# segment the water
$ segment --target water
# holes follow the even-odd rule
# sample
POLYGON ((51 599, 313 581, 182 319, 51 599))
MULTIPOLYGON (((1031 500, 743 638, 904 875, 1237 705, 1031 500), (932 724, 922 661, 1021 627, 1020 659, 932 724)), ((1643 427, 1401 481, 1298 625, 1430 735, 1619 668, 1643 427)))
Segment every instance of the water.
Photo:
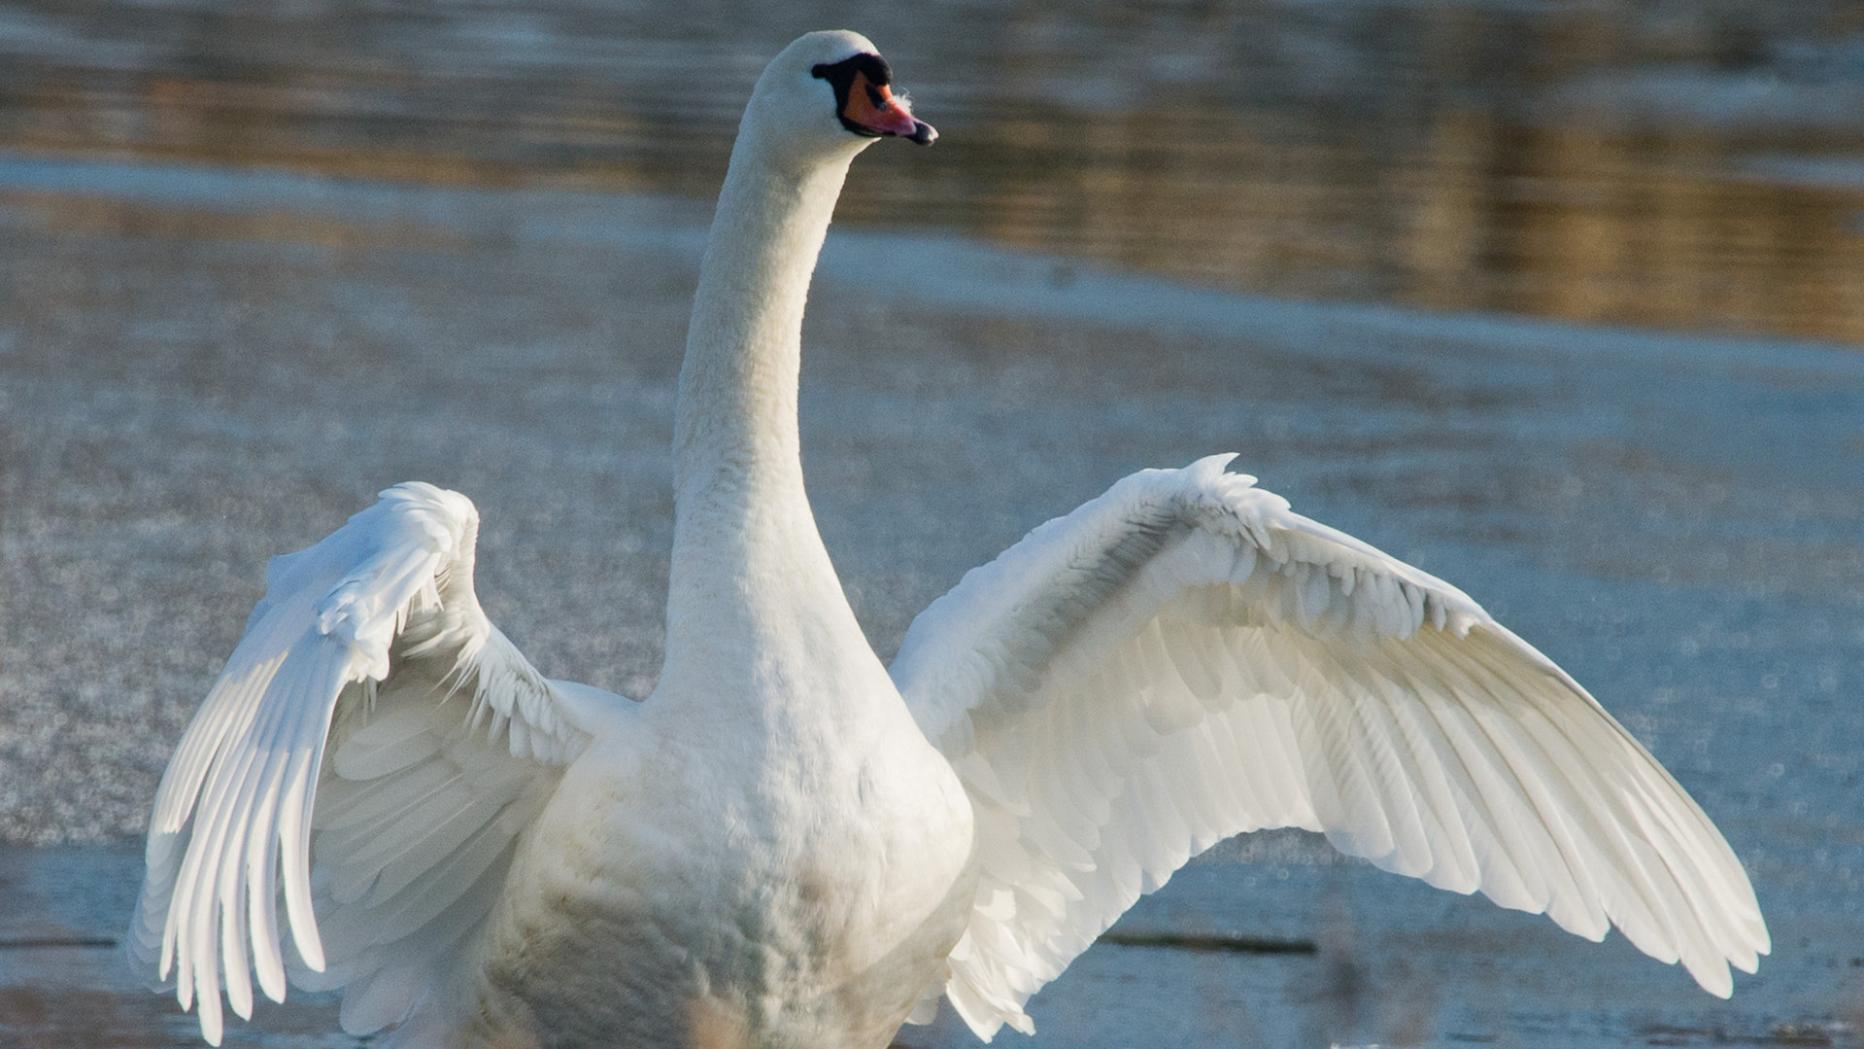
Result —
MULTIPOLYGON (((1590 686, 1704 804, 1751 870, 1777 949, 1725 1004, 1613 938, 1604 945, 1342 860, 1305 834, 1262 835, 1223 845, 1129 915, 1122 931, 1306 938, 1316 954, 1259 956, 1100 945, 1035 1001, 1039 1046, 1075 1049, 1228 1045, 1857 1045, 1864 1016, 1864 709, 1855 701, 1864 654, 1864 357, 1834 341, 1858 338, 1855 149, 1845 95, 1859 28, 1849 6, 1795 5, 1792 18, 1734 6, 1298 4, 1250 8, 1142 6, 1117 17, 975 7, 878 14, 872 29, 945 137, 932 151, 883 143, 858 164, 810 306, 802 411, 812 500, 863 625, 887 654, 916 610, 1024 532, 1134 470, 1227 450, 1298 507, 1459 584, 1590 686), (1471 155, 1415 131, 1447 111, 1490 113, 1515 130, 1471 155), (1398 247, 1397 232, 1438 221, 1483 245, 1472 254, 1398 247), (1517 148, 1536 132, 1610 137, 1624 152, 1517 148), (1493 41, 1545 40, 1566 58, 1511 62, 1493 41), (1541 102, 1502 105, 1531 81, 1541 102)), ((484 515, 478 587, 493 617, 547 671, 643 694, 657 669, 667 541, 671 386, 699 249, 733 111, 760 58, 814 15, 738 15, 744 46, 625 7, 375 7, 335 21, 322 5, 14 5, 0 18, 0 709, 0 1045, 189 1045, 191 1023, 121 974, 103 941, 120 932, 138 873, 134 839, 167 754, 257 598, 266 556, 312 543, 388 482, 423 478, 467 491, 484 515)), ((273 1011, 274 1035, 239 1032, 233 1045, 341 1045, 327 1002, 273 1011)), ((901 1037, 913 1049, 972 1044, 949 1018, 901 1037)))
MULTIPOLYGON (((1297 296, 1511 312, 1692 330, 1746 330, 1864 342, 1864 8, 1847 0, 1521 3, 1510 0, 1231 3, 1143 1, 1116 5, 1050 3, 869 5, 859 19, 945 136, 928 156, 877 156, 841 207, 846 221, 947 231, 1234 288, 1297 296)), ((223 0, 22 0, 0 16, 0 141, 32 150, 195 158, 414 179, 642 188, 710 199, 747 88, 766 57, 799 31, 846 21, 844 5, 810 2, 746 8, 701 5, 674 19, 654 3, 333 4, 312 0, 255 5, 223 0)))
MULTIPOLYGON (((1244 297, 958 240, 841 229, 832 234, 809 317, 803 403, 805 459, 826 539, 875 646, 889 653, 913 612, 1041 519, 1072 507, 1127 471, 1229 448, 1295 505, 1459 583, 1590 685, 1703 802, 1751 868, 1777 952, 1723 1004, 1614 939, 1604 945, 1344 861, 1307 835, 1258 836, 1223 846, 1133 913, 1127 931, 1311 938, 1320 954, 1266 957, 1100 946, 1034 1003, 1042 1046, 1092 1047, 1411 1042, 1552 1046, 1855 1043, 1864 935, 1864 783, 1854 751, 1864 713, 1852 699, 1864 656, 1864 550, 1857 524, 1864 449, 1864 357, 1807 343, 1644 333, 1244 297)), ((137 877, 133 837, 168 751, 257 597, 264 557, 312 542, 389 481, 422 477, 470 492, 484 515, 478 585, 492 614, 541 667, 640 695, 653 684, 669 528, 667 448, 672 376, 707 209, 675 199, 567 192, 411 188, 175 166, 73 163, 0 156, 0 685, 0 831, 9 840, 0 926, 0 1032, 29 1044, 185 1045, 188 1023, 134 988, 103 947, 5 948, 8 939, 115 936, 137 877), (27 843, 98 842, 42 852, 27 843)), ((313 1003, 274 1014, 287 1032, 327 1032, 330 1009, 313 1003)), ((949 1018, 901 1042, 927 1048, 968 1044, 949 1018)))

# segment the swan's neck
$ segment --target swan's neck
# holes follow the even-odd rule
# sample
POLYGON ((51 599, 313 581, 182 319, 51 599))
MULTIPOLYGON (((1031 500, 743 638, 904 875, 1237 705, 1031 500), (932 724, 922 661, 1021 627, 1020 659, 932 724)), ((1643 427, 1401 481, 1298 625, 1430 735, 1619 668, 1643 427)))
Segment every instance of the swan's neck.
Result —
POLYGON ((693 667, 716 679, 718 670, 772 651, 771 633, 827 630, 840 644, 859 634, 822 543, 804 493, 797 416, 802 321, 809 282, 854 150, 840 160, 795 170, 773 161, 747 120, 733 152, 702 267, 678 391, 674 431, 676 524, 670 574, 666 677, 693 667))

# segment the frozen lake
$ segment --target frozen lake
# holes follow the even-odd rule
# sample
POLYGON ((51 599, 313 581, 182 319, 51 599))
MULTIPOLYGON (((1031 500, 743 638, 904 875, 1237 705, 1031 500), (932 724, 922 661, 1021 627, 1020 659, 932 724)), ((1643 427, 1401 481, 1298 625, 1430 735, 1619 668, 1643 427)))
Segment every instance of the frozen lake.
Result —
MULTIPOLYGON (((954 236, 841 229, 832 235, 807 327, 802 424, 812 495, 830 547, 874 644, 889 653, 915 610, 1039 521, 1071 508, 1129 471, 1227 450, 1297 507, 1459 584, 1586 683, 1694 793, 1747 862, 1774 935, 1776 953, 1723 1004, 1616 939, 1593 946, 1531 919, 1339 860, 1318 840, 1292 833, 1228 842, 1172 882, 1032 1005, 1042 1047, 1472 1043, 1532 1047, 1856 1044, 1864 1007, 1864 707, 1855 700, 1864 659, 1864 355, 1832 344, 1636 332, 1392 307, 1304 303, 1188 286, 954 236), (1139 946, 1162 935, 1278 940, 1291 954, 1139 946)), ((480 591, 490 612, 545 671, 639 694, 653 683, 668 537, 671 386, 708 206, 688 200, 601 192, 420 187, 173 164, 72 161, 0 154, 0 838, 0 1044, 188 1045, 192 1024, 165 1001, 133 991, 107 945, 124 922, 139 870, 133 837, 167 754, 259 594, 265 557, 314 542, 389 482, 421 478, 465 490, 482 509, 480 591)), ((316 1003, 277 1011, 284 1035, 236 1032, 231 1045, 348 1045, 316 1003)), ((968 1044, 949 1018, 901 1038, 911 1048, 968 1044)))

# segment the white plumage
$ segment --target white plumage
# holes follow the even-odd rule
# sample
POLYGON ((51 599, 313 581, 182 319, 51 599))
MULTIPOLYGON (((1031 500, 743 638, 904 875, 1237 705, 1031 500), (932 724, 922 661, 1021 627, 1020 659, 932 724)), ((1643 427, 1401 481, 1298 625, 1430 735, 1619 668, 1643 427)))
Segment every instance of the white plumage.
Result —
POLYGON ((1452 892, 1481 892, 1505 907, 1549 914, 1562 928, 1597 941, 1615 924, 1646 954, 1683 965, 1707 991, 1727 997, 1730 964, 1752 973, 1769 940, 1743 870, 1718 832, 1684 791, 1578 684, 1454 587, 1306 517, 1214 456, 1180 470, 1140 472, 1068 516, 1046 524, 939 600, 913 623, 892 671, 921 725, 953 761, 973 800, 983 872, 979 906, 954 956, 948 996, 973 1028, 986 1036, 1003 1023, 1032 1030, 1022 1006, 1134 902, 1211 844, 1238 832, 1288 826, 1320 831, 1340 850, 1452 892))
POLYGON ((222 995, 242 1019, 252 1015, 252 977, 274 1001, 285 997, 286 964, 279 945, 279 900, 303 965, 296 982, 309 988, 346 987, 344 1025, 366 1031, 400 1020, 445 973, 444 954, 486 917, 519 834, 589 737, 587 726, 609 714, 579 686, 561 687, 543 678, 484 616, 471 589, 477 513, 465 497, 424 484, 405 484, 309 550, 273 560, 267 591, 220 680, 197 715, 158 789, 147 847, 148 876, 128 940, 132 963, 175 981, 181 1006, 198 1001, 203 1036, 219 1043, 222 995), (314 853, 320 877, 313 879, 307 858, 314 853))
POLYGON ((1752 972, 1769 940, 1746 875, 1717 830, 1665 770, 1574 681, 1455 588, 1300 514, 1216 457, 1133 476, 974 571, 915 621, 890 671, 871 652, 842 594, 804 498, 794 412, 806 287, 848 165, 876 127, 929 142, 933 132, 882 91, 889 74, 864 37, 824 32, 795 42, 763 74, 741 127, 696 298, 676 420, 676 522, 665 665, 656 694, 640 702, 540 675, 482 613, 472 587, 477 514, 466 497, 422 484, 399 485, 313 548, 273 561, 262 603, 163 776, 150 821, 147 877, 128 943, 132 963, 198 1011, 204 1038, 220 1042, 223 1003, 248 1018, 258 991, 282 1001, 288 985, 343 991, 342 1026, 404 1046, 612 1044, 875 1049, 945 996, 979 1036, 1033 1028, 1024 1006, 1142 894, 1224 836, 1267 827, 1306 827, 1383 868, 1550 918, 1592 940, 1617 925, 1635 945, 1726 997, 1730 965, 1752 972))

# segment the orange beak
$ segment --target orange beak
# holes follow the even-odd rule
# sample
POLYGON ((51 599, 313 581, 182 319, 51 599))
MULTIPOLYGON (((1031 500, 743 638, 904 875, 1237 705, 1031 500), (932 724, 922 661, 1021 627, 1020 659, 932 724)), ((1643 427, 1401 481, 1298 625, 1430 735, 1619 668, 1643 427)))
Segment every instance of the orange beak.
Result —
POLYGON ((918 144, 927 145, 937 139, 937 131, 929 124, 913 117, 905 101, 894 96, 888 85, 872 83, 864 73, 857 72, 853 77, 842 114, 844 120, 876 136, 894 136, 906 138, 918 144))

